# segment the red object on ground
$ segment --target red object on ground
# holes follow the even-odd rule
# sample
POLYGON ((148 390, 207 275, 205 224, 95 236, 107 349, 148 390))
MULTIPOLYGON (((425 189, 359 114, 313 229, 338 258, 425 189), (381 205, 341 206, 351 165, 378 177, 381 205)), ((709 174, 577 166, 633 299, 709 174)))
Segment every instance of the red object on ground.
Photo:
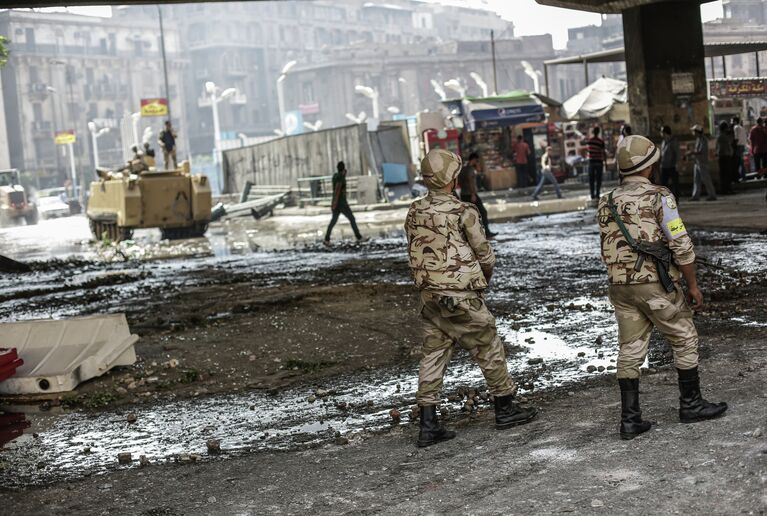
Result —
POLYGON ((17 353, 16 348, 0 348, 0 382, 9 378, 15 374, 17 368, 24 364, 23 360, 19 358, 17 353))

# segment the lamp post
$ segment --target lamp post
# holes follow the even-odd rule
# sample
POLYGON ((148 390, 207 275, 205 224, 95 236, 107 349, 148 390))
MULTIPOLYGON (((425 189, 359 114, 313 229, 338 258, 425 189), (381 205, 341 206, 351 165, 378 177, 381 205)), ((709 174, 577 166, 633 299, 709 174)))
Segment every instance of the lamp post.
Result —
POLYGON ((431 79, 430 83, 431 83, 433 89, 438 96, 439 94, 440 100, 446 100, 447 96, 445 91, 443 87, 435 80, 431 79))
POLYGON ((98 138, 109 132, 111 128, 105 127, 99 130, 98 130, 96 125, 93 121, 89 121, 87 125, 92 137, 92 142, 94 158, 94 167, 96 170, 99 166, 98 147, 98 138))
POLYGON ((315 123, 305 122, 303 124, 304 127, 312 131, 317 131, 321 128, 323 124, 322 120, 317 120, 315 123))
POLYGON ((535 70, 531 64, 527 60, 522 60, 521 63, 523 67, 526 74, 533 80, 534 87, 535 93, 540 93, 540 87, 539 76, 540 72, 535 70))
POLYGON ((373 119, 378 120, 380 115, 379 108, 379 94, 377 90, 373 88, 367 86, 359 85, 355 85, 355 92, 371 99, 373 110, 373 119))
POLYGON ((278 105, 280 120, 280 128, 284 135, 285 132, 285 124, 284 120, 285 116, 284 95, 284 82, 288 73, 297 63, 297 61, 293 60, 284 65, 278 78, 276 84, 278 99, 278 105))
POLYGON ((459 79, 451 79, 443 83, 446 87, 458 93, 461 98, 465 97, 466 89, 461 83, 459 79))
POLYGON ((209 81, 205 83, 205 89, 210 97, 212 111, 214 130, 214 160, 218 170, 219 178, 219 185, 223 185, 222 169, 221 165, 222 161, 221 150, 221 140, 218 107, 219 103, 235 94, 237 92, 236 88, 228 88, 224 90, 219 94, 220 89, 213 82, 209 81))
POLYGON ((489 93, 488 94, 489 89, 487 84, 477 72, 471 72, 470 75, 475 82, 482 91, 483 97, 488 97, 489 93))
POLYGON ((139 121, 141 117, 141 112, 131 113, 132 130, 133 136, 133 141, 135 146, 139 146, 139 138, 138 133, 139 121))
POLYGON ((360 124, 364 122, 365 121, 367 117, 366 113, 363 111, 359 113, 360 114, 355 116, 355 115, 351 113, 347 113, 346 112, 345 117, 351 121, 356 124, 360 124))

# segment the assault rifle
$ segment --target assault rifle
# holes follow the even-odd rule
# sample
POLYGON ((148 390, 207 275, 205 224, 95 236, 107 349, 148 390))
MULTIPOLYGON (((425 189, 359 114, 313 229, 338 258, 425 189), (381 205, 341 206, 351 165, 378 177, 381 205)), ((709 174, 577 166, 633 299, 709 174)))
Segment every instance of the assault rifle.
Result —
POLYGON ((616 223, 631 249, 638 254, 639 257, 635 263, 634 270, 638 272, 644 263, 645 259, 649 258, 654 261, 660 282, 666 291, 670 293, 674 291, 676 287, 669 274, 669 270, 672 264, 673 254, 666 244, 660 241, 656 242, 637 241, 632 237, 620 218, 613 200, 613 193, 611 192, 608 199, 608 207, 616 223))

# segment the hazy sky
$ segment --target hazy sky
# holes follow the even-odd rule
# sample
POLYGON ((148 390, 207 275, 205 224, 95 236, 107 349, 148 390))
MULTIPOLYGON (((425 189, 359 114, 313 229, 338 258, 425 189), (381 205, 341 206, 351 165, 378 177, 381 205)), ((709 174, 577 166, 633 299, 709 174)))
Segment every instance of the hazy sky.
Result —
MULTIPOLYGON (((478 7, 486 7, 494 10, 505 18, 514 22, 516 35, 529 35, 547 33, 553 34, 555 48, 565 48, 567 39, 567 28, 600 23, 600 15, 586 12, 542 6, 531 0, 426 0, 442 3, 466 4, 478 7)), ((720 0, 701 5, 701 12, 703 21, 708 21, 722 16, 722 4, 720 0)), ((111 11, 109 7, 71 7, 69 11, 84 14, 102 16, 111 16, 111 11)), ((60 11, 64 8, 52 8, 60 11)))

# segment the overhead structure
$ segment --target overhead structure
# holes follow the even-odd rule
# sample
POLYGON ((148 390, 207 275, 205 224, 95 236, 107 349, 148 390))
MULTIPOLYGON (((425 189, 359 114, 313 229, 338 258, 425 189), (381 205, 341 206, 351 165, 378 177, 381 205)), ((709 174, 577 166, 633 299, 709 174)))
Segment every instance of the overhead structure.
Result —
MULTIPOLYGON (((708 114, 706 74, 700 4, 709 0, 536 0, 539 4, 585 11, 622 14, 630 116, 634 130, 638 134, 653 136, 658 135, 658 125, 669 125, 675 133, 681 134, 689 132, 689 127, 695 124, 706 125, 708 114), (672 45, 664 35, 674 35, 672 45)), ((607 59, 609 55, 597 56, 607 59)))
POLYGON ((459 101, 453 100, 444 102, 453 113, 459 108, 463 118, 464 125, 470 130, 482 129, 496 127, 507 127, 525 123, 543 122, 546 118, 543 104, 535 95, 523 90, 515 90, 502 95, 487 97, 466 97, 459 101))

